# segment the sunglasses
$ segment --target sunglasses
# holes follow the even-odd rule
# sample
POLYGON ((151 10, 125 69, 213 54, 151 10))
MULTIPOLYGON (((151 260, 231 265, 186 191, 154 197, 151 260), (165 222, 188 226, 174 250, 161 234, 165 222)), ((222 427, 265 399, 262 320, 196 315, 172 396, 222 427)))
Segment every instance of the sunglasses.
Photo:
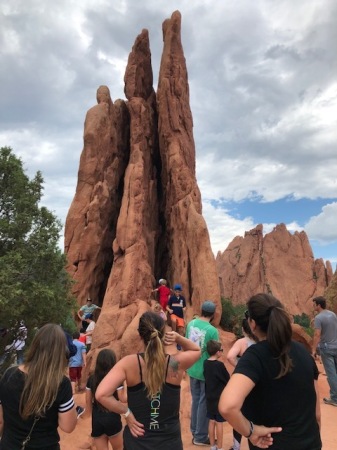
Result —
POLYGON ((245 318, 248 319, 250 318, 249 313, 249 312, 247 309, 244 313, 245 318))

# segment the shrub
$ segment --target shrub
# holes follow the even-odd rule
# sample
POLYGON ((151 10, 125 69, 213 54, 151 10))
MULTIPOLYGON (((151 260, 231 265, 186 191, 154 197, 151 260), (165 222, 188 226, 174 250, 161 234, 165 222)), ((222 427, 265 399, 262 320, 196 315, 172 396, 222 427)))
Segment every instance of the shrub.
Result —
POLYGON ((241 336, 241 323, 244 316, 244 312, 246 309, 246 305, 244 304, 237 305, 233 305, 230 299, 226 298, 221 298, 222 309, 222 313, 220 323, 221 328, 226 331, 234 332, 237 336, 241 336))

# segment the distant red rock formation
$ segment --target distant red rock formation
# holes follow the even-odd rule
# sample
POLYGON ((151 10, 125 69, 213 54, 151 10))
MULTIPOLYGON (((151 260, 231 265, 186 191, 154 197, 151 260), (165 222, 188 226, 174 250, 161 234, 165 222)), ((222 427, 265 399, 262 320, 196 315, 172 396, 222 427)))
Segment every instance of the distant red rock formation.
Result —
POLYGON ((332 310, 336 313, 337 313, 337 269, 336 269, 330 282, 324 294, 324 295, 327 300, 328 304, 328 308, 332 310))
POLYGON ((126 100, 112 101, 107 87, 101 86, 97 92, 98 104, 88 111, 84 127, 84 148, 81 156, 76 193, 68 213, 65 230, 65 249, 68 260, 68 271, 75 281, 73 292, 79 304, 83 304, 89 294, 94 302, 103 305, 93 337, 92 355, 101 347, 113 347, 119 355, 135 352, 139 345, 136 331, 140 314, 150 307, 150 293, 159 278, 165 277, 170 284, 181 283, 188 306, 188 319, 195 313, 200 313, 200 303, 206 299, 211 299, 218 305, 215 325, 220 321, 220 292, 215 261, 206 224, 202 215, 201 198, 195 175, 195 151, 192 116, 189 103, 189 89, 186 65, 181 39, 181 15, 177 10, 163 25, 164 46, 161 62, 157 94, 153 88, 153 80, 148 32, 144 29, 136 40, 129 57, 124 79, 126 100))
POLYGON ((224 252, 218 252, 216 262, 220 280, 221 296, 229 299, 235 304, 241 304, 246 302, 250 296, 260 292, 272 293, 286 306, 291 314, 312 313, 312 300, 314 296, 323 295, 332 278, 332 268, 329 261, 325 264, 322 259, 314 259, 313 253, 306 234, 304 231, 291 234, 283 223, 275 227, 273 231, 263 236, 263 227, 260 225, 246 233, 244 237, 235 237, 224 252))

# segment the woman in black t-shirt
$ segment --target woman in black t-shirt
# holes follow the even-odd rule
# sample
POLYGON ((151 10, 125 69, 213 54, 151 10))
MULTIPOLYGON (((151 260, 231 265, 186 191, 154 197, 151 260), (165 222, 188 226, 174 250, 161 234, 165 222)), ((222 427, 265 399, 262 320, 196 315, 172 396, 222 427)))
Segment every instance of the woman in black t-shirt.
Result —
POLYGON ((280 301, 268 294, 257 294, 248 300, 246 313, 252 332, 258 337, 258 342, 247 349, 240 359, 231 378, 221 396, 219 404, 219 412, 237 431, 248 438, 250 449, 267 448, 274 450, 294 449, 299 450, 320 450, 322 446, 320 436, 320 410, 317 386, 318 370, 313 358, 303 345, 292 341, 292 329, 289 316, 280 301), (249 412, 246 417, 240 412, 244 403, 244 410, 249 412))
POLYGON ((63 330, 59 325, 47 324, 38 331, 27 353, 26 362, 22 365, 11 367, 6 371, 0 381, 0 425, 3 421, 2 437, 0 444, 0 450, 28 450, 32 449, 59 450, 59 440, 58 427, 68 433, 72 432, 76 426, 77 417, 73 399, 70 381, 65 375, 67 364, 67 341, 63 330))

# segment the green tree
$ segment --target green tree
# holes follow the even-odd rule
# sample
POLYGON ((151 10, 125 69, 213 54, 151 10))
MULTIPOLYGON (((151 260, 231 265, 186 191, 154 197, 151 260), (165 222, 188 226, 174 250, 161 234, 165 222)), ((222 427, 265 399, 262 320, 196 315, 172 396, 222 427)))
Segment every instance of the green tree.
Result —
MULTIPOLYGON (((0 152, 0 296, 1 325, 5 328, 14 328, 20 320, 24 320, 29 332, 47 322, 66 324, 74 309, 75 303, 70 294, 70 287, 71 283, 65 268, 65 257, 58 246, 61 228, 61 223, 47 208, 39 205, 43 191, 43 178, 39 171, 31 181, 25 173, 21 159, 15 156, 10 147, 1 147, 0 152)), ((4 346, 6 339, 1 339, 0 348, 4 346)), ((12 338, 7 336, 7 340, 12 338)))
POLYGON ((222 309, 222 313, 220 321, 220 325, 223 330, 232 332, 238 336, 241 336, 241 330, 242 320, 244 317, 244 312, 247 308, 246 304, 233 305, 230 299, 226 298, 221 298, 222 309))
POLYGON ((300 315, 295 315, 293 316, 295 325, 296 324, 298 324, 305 328, 309 328, 310 326, 310 318, 307 314, 303 313, 300 315))

